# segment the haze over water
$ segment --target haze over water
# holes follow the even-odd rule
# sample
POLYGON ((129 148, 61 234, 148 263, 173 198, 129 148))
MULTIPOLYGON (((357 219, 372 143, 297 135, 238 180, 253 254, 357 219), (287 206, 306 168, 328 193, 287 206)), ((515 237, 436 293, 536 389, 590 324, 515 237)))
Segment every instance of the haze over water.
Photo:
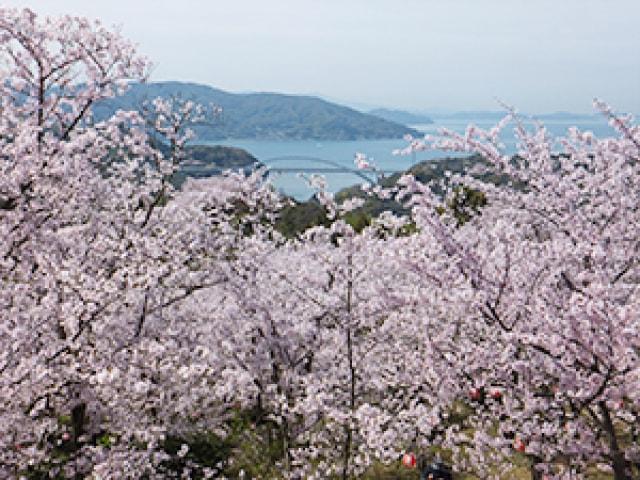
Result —
MULTIPOLYGON (((298 168, 302 170, 317 168, 332 168, 320 162, 312 161, 313 158, 334 162, 348 169, 356 169, 353 162, 356 151, 371 157, 379 169, 386 172, 404 171, 416 163, 426 160, 463 155, 450 152, 436 151, 419 152, 413 155, 394 155, 393 151, 407 146, 407 142, 401 139, 341 141, 318 141, 312 140, 290 141, 269 141, 234 139, 207 143, 233 146, 245 149, 263 163, 273 168, 298 168), (296 160, 280 160, 281 157, 302 157, 296 160)), ((553 137, 565 136, 568 128, 575 126, 585 131, 591 131, 598 137, 616 135, 603 116, 595 116, 591 118, 580 117, 544 120, 544 125, 553 137)), ((482 128, 490 128, 497 122, 493 119, 465 117, 435 119, 434 124, 412 125, 418 130, 426 134, 437 134, 440 127, 463 133, 470 123, 482 128)), ((273 175, 272 180, 275 186, 284 193, 299 200, 307 199, 314 193, 294 171, 273 175)), ((324 173, 330 190, 334 192, 351 185, 363 183, 363 179, 353 173, 324 173)), ((513 133, 513 124, 503 130, 501 137, 506 153, 513 154, 517 151, 516 141, 513 133)))

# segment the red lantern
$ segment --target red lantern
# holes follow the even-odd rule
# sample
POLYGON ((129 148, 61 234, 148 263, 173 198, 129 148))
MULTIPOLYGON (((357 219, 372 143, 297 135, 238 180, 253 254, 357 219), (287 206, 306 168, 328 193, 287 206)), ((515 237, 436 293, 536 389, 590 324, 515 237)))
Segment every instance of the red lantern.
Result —
POLYGON ((402 463, 405 467, 410 468, 415 468, 417 464, 416 456, 412 453, 405 453, 402 458, 402 463))
POLYGON ((520 439, 516 439, 516 440, 514 443, 514 447, 516 451, 523 453, 525 452, 526 446, 524 442, 520 439))
POLYGON ((500 390, 495 390, 491 393, 493 399, 498 400, 502 397, 502 394, 500 390))
POLYGON ((472 388, 471 390, 470 388, 469 395, 470 399, 475 401, 480 400, 481 396, 481 390, 477 388, 472 388))

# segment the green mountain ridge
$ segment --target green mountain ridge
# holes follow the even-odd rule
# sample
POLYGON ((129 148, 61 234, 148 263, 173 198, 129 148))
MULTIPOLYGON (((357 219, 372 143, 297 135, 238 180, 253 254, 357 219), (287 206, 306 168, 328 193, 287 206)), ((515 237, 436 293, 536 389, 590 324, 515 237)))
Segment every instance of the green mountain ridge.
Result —
POLYGON ((223 108, 222 116, 205 125, 199 125, 194 128, 199 142, 227 139, 285 140, 334 140, 338 141, 371 139, 400 138, 406 134, 419 135, 417 131, 403 125, 314 97, 269 93, 249 93, 235 94, 204 85, 178 82, 156 82, 143 84, 133 84, 125 95, 104 101, 94 107, 94 114, 97 119, 105 118, 119 109, 128 110, 139 109, 143 102, 158 97, 170 97, 177 96, 207 105, 212 104, 223 108))

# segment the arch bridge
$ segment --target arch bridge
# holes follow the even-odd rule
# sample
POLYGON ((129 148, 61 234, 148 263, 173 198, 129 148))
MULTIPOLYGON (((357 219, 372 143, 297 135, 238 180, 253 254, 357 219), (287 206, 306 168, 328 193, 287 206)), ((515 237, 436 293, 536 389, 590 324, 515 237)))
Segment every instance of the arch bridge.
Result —
MULTIPOLYGON (((368 183, 375 184, 378 180, 378 172, 367 171, 351 168, 334 161, 316 157, 300 155, 289 155, 270 158, 262 162, 266 167, 268 173, 348 173, 359 177, 368 183), (286 166, 272 165, 287 162, 302 162, 312 165, 306 166, 286 166), (319 166, 313 166, 313 164, 319 164, 319 166)), ((388 173, 386 172, 379 172, 380 173, 388 173)))

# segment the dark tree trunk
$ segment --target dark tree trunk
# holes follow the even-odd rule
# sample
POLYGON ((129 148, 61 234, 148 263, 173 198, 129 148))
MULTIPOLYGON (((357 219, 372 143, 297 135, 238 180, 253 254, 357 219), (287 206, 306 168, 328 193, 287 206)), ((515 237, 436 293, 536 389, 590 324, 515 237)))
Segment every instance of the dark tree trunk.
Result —
POLYGON ((625 458, 623 453, 620 448, 613 423, 610 414, 609 410, 604 401, 600 401, 598 404, 602 417, 602 423, 605 431, 608 437, 609 448, 613 471, 614 471, 614 480, 631 480, 629 469, 629 465, 625 458))

